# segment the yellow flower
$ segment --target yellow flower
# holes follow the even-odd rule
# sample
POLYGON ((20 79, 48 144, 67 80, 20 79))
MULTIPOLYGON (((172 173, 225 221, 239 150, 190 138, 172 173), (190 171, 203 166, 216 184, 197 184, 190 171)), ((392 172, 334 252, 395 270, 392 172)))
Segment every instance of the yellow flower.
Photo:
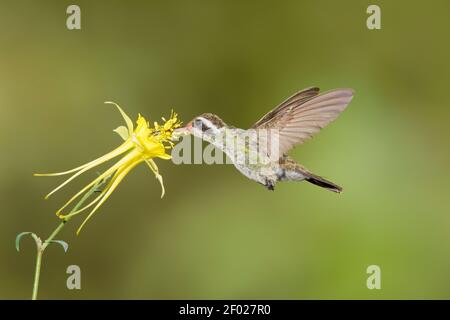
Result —
POLYGON ((127 174, 136 166, 142 162, 145 162, 153 172, 160 183, 162 188, 161 199, 164 195, 165 191, 162 177, 159 173, 158 168, 152 158, 171 159, 170 155, 165 152, 173 147, 172 136, 174 129, 180 127, 181 123, 178 119, 177 114, 172 111, 169 121, 162 118, 165 124, 159 125, 156 121, 152 129, 146 119, 139 114, 135 129, 131 120, 120 107, 120 106, 113 102, 104 102, 116 106, 125 120, 126 126, 121 126, 113 130, 120 135, 124 141, 119 147, 99 158, 76 168, 64 172, 45 174, 35 174, 35 176, 56 176, 74 173, 71 177, 53 190, 45 197, 46 199, 51 195, 85 172, 118 156, 123 154, 123 157, 107 170, 100 175, 76 194, 55 213, 62 219, 67 219, 86 210, 95 205, 77 231, 77 235, 84 225, 108 198, 127 174), (97 197, 84 207, 65 215, 62 212, 67 206, 95 185, 104 179, 109 179, 107 178, 112 177, 106 186, 97 197))

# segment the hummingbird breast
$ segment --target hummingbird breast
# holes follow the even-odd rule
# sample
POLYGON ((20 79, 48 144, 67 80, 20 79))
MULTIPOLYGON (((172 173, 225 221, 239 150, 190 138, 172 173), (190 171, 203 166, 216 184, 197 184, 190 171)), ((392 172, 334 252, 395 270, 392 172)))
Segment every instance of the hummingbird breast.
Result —
MULTIPOLYGON (((274 161, 265 153, 260 151, 256 141, 251 140, 247 143, 242 144, 230 143, 223 144, 217 143, 218 139, 210 142, 212 142, 226 154, 238 171, 248 178, 267 186, 274 186, 277 181, 285 181, 289 180, 298 181, 305 179, 305 177, 302 173, 302 167, 292 159, 286 156, 281 157, 279 160, 274 161), (252 154, 250 150, 258 150, 256 158, 254 153, 252 154)), ((232 133, 235 137, 240 138, 240 141, 245 141, 246 131, 241 129, 233 128, 232 133)))

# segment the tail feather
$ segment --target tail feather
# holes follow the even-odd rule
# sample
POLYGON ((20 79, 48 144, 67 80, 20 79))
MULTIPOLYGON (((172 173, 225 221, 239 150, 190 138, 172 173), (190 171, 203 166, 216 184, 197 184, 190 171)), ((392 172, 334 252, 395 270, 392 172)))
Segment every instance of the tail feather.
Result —
POLYGON ((343 188, 319 176, 315 175, 311 173, 308 173, 305 179, 307 181, 313 184, 324 188, 333 192, 340 193, 343 191, 343 188))
POLYGON ((282 169, 278 178, 279 181, 301 181, 305 180, 313 184, 324 188, 329 190, 333 192, 340 193, 343 191, 343 188, 325 179, 310 172, 304 167, 288 156, 284 154, 279 160, 279 164, 282 169))

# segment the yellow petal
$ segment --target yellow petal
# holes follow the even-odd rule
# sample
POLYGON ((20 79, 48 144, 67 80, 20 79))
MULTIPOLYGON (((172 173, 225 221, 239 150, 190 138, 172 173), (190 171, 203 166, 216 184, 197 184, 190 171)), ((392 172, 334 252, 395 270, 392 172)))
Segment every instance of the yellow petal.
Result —
POLYGON ((83 173, 119 155, 129 150, 133 145, 130 141, 129 143, 125 143, 106 155, 99 158, 95 160, 90 162, 88 166, 85 166, 80 170, 64 182, 54 189, 48 194, 46 195, 46 199, 54 193, 66 185, 71 181, 83 173))
POLYGON ((168 160, 171 159, 171 155, 164 153, 165 154, 161 154, 156 157, 158 157, 162 159, 168 160))
POLYGON ((60 217, 62 218, 66 217, 60 212, 64 209, 77 198, 98 182, 112 174, 123 166, 127 166, 127 163, 132 163, 136 160, 135 159, 139 154, 134 152, 130 152, 110 168, 86 186, 76 194, 58 210, 56 214, 60 217))
POLYGON ((159 173, 159 170, 155 162, 151 159, 150 159, 145 160, 145 161, 149 167, 153 172, 160 183, 162 190, 161 198, 163 198, 165 194, 165 190, 162 177, 159 173))
POLYGON ((108 183, 103 189, 97 197, 88 204, 82 208, 70 213, 66 215, 61 213, 60 211, 66 207, 66 205, 58 210, 57 214, 60 218, 64 218, 66 219, 76 215, 84 211, 96 203, 100 200, 111 185, 111 184, 113 180, 111 179, 108 183))
POLYGON ((113 158, 125 152, 130 148, 132 147, 132 144, 122 144, 122 145, 110 152, 103 156, 85 164, 76 168, 67 171, 54 173, 36 173, 32 175, 37 176, 57 176, 64 175, 79 171, 80 170, 89 166, 91 168, 98 165, 99 164, 108 161, 113 158))
POLYGON ((135 129, 134 132, 136 136, 140 139, 141 139, 147 138, 151 131, 148 125, 148 123, 146 119, 142 116, 139 113, 136 123, 137 124, 135 129))
POLYGON ((90 188, 100 181, 105 178, 109 175, 114 173, 114 170, 117 170, 117 168, 110 168, 110 169, 106 171, 106 172, 99 176, 94 180, 87 185, 77 193, 70 199, 60 208, 58 210, 56 213, 57 217, 64 218, 68 217, 69 216, 62 213, 60 212, 63 210, 76 199, 90 188))
POLYGON ((126 124, 128 129, 129 136, 131 136, 134 129, 133 128, 133 123, 131 119, 128 116, 122 109, 119 105, 114 102, 108 101, 106 101, 105 104, 112 104, 116 106, 120 112, 125 121, 126 124))
POLYGON ((137 160, 131 164, 125 167, 120 168, 116 173, 112 179, 111 184, 111 186, 109 187, 100 201, 89 214, 87 217, 80 226, 77 231, 77 235, 78 235, 83 227, 86 223, 98 209, 109 197, 112 193, 117 187, 123 179, 129 172, 131 170, 138 164, 143 161, 141 160, 143 159, 139 159, 137 160))

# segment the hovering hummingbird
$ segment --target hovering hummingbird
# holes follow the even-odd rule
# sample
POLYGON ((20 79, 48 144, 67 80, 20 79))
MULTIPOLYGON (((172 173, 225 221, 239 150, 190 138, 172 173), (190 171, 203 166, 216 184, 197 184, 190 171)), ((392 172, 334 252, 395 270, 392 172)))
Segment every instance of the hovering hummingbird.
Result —
MULTIPOLYGON (((205 113, 196 117, 185 126, 176 130, 178 133, 191 134, 213 144, 227 155, 239 171, 250 179, 262 184, 270 190, 274 190, 275 184, 279 181, 306 181, 334 192, 340 193, 343 189, 339 186, 309 171, 286 154, 293 147, 304 142, 331 122, 344 110, 353 98, 353 89, 337 89, 319 94, 319 88, 311 87, 296 93, 287 99, 256 122, 249 130, 239 129, 229 126, 215 114, 205 113), (252 164, 247 161, 242 161, 248 151, 248 145, 236 153, 229 144, 220 143, 218 138, 230 130, 239 137, 247 136, 250 130, 276 130, 278 152, 275 158, 273 149, 267 148, 257 148, 264 150, 257 155, 262 160, 257 164, 252 164)), ((270 135, 268 144, 274 137, 270 135)))

